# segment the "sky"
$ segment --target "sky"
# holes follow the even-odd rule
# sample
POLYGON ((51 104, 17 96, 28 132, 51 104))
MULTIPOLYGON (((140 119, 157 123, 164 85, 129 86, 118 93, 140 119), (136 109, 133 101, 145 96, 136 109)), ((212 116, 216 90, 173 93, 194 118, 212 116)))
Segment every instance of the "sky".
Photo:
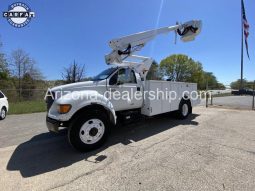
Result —
MULTIPOLYGON (((26 51, 33 58, 37 61, 37 66, 43 73, 46 79, 50 80, 61 79, 64 66, 68 67, 74 60, 81 65, 85 64, 86 71, 85 76, 94 76, 109 66, 105 65, 104 56, 111 51, 108 45, 109 40, 135 33, 155 28, 174 25, 177 21, 184 22, 194 19, 200 19, 203 23, 203 27, 202 32, 195 41, 188 43, 182 43, 180 40, 175 46, 174 41, 174 32, 166 35, 159 36, 142 50, 139 55, 152 57, 158 62, 170 55, 175 54, 185 54, 197 61, 203 64, 204 70, 214 73, 219 81, 227 85, 240 77, 241 41, 241 0, 216 0, 212 1, 198 0, 124 0, 67 0, 63 1, 57 0, 22 0, 21 2, 25 3, 35 12, 35 16, 28 25, 22 28, 15 28, 9 24, 5 18, 0 17, 0 38, 3 44, 1 51, 9 55, 14 50, 20 48, 26 51)), ((255 16, 254 14, 255 0, 246 0, 245 3, 247 19, 250 25, 249 47, 250 53, 250 61, 244 53, 244 77, 249 80, 255 80, 255 16)), ((2 0, 0 4, 0 11, 7 11, 9 5, 17 1, 6 0, 2 0)))

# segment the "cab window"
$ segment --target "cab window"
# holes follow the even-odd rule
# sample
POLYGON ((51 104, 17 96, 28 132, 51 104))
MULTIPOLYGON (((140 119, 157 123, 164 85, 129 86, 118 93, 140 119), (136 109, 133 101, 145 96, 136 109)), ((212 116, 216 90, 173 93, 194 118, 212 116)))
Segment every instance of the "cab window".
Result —
POLYGON ((136 79, 134 71, 128 68, 126 69, 120 69, 118 73, 118 82, 125 84, 126 83, 136 83, 136 79))
POLYGON ((134 71, 128 68, 124 68, 122 69, 121 69, 112 76, 109 82, 109 85, 119 85, 129 83, 137 83, 136 78, 134 71))

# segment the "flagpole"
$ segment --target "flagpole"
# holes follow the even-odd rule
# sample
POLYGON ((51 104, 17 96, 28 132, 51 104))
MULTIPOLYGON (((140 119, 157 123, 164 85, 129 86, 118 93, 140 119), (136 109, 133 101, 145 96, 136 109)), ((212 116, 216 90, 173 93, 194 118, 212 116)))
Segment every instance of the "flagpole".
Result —
MULTIPOLYGON (((241 41, 241 80, 240 89, 243 89, 243 35, 244 31, 243 20, 243 9, 242 11, 243 7, 241 10, 241 26, 242 24, 241 31, 241 36, 242 34, 241 41)), ((242 6, 242 0, 241 1, 241 8, 242 6)))

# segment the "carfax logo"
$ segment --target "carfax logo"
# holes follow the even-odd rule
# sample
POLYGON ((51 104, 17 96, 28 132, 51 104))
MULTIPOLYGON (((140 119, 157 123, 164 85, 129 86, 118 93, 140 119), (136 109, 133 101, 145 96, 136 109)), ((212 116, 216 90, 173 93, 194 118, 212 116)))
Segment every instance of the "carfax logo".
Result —
POLYGON ((24 3, 19 2, 11 4, 8 8, 8 10, 7 12, 3 12, 3 17, 7 19, 8 22, 13 26, 19 28, 26 26, 31 20, 31 18, 35 17, 35 13, 31 11, 31 9, 24 3))

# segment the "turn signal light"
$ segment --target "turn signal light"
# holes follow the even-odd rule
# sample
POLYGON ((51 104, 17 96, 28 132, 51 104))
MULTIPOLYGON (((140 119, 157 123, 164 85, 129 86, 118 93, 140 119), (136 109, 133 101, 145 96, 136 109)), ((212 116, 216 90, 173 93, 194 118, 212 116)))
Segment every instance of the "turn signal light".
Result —
POLYGON ((64 114, 68 113, 71 109, 72 106, 69 104, 61 104, 63 105, 58 105, 58 111, 60 114, 64 114))

